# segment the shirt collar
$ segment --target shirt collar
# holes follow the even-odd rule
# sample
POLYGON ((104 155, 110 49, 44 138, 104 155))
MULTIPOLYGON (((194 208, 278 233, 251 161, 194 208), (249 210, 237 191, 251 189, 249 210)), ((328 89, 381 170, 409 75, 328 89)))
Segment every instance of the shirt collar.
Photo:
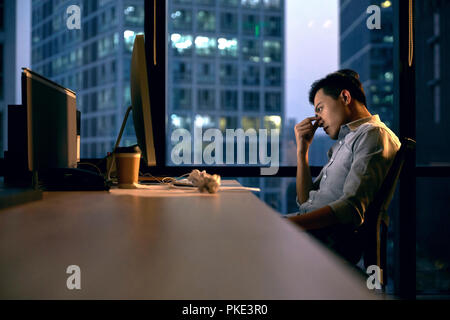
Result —
POLYGON ((356 120, 348 123, 341 126, 338 139, 340 140, 346 136, 350 131, 354 131, 363 124, 369 122, 380 122, 380 120, 379 115, 373 115, 371 116, 359 119, 356 120))

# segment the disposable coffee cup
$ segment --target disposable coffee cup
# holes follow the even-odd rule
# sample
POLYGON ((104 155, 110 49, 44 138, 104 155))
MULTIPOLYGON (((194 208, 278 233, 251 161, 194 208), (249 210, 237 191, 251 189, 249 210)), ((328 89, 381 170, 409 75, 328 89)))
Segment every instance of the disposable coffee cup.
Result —
POLYGON ((133 189, 137 188, 139 173, 141 153, 138 147, 124 147, 122 148, 117 148, 115 154, 115 158, 117 170, 118 183, 118 187, 124 189, 133 189))

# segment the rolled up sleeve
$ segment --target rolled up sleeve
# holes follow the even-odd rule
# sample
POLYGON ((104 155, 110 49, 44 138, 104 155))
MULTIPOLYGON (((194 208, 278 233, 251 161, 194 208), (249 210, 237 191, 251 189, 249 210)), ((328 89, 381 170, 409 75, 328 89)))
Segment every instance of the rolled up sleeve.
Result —
MULTIPOLYGON (((315 178, 314 179, 312 183, 312 187, 310 192, 313 191, 318 190, 320 186, 320 182, 322 175, 322 170, 319 175, 315 178)), ((302 204, 300 203, 297 194, 296 197, 296 203, 300 210, 302 204)))
POLYGON ((346 178, 343 188, 343 196, 329 205, 342 224, 352 224, 356 227, 360 226, 364 221, 366 211, 369 205, 373 200, 385 177, 396 153, 398 148, 389 138, 389 134, 380 128, 376 127, 370 129, 358 138, 353 145, 353 161, 349 173, 346 178))

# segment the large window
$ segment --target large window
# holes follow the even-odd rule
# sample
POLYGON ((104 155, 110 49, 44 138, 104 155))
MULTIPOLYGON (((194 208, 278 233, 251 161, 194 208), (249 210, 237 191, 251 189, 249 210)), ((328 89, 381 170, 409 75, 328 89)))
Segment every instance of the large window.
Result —
POLYGON ((416 79, 416 137, 417 143, 416 164, 420 171, 420 177, 416 177, 416 233, 416 288, 418 294, 426 296, 430 294, 450 295, 450 241, 449 234, 446 228, 450 222, 450 212, 447 203, 449 184, 450 153, 447 146, 450 145, 450 135, 449 130, 450 113, 447 107, 450 102, 450 74, 445 59, 450 53, 450 42, 445 33, 449 27, 450 5, 449 1, 416 1, 415 47, 416 79))
MULTIPOLYGON (((183 81, 176 72, 167 72, 167 101, 166 116, 169 120, 166 135, 166 165, 173 166, 171 158, 173 148, 180 142, 170 138, 178 128, 189 128, 193 146, 194 130, 205 133, 208 129, 218 128, 226 138, 226 131, 242 129, 245 133, 245 163, 224 163, 222 158, 213 163, 202 161, 198 166, 214 166, 208 170, 214 172, 228 166, 259 167, 265 166, 251 155, 252 141, 261 142, 260 129, 266 130, 269 144, 277 139, 272 133, 276 130, 279 136, 277 144, 279 151, 278 166, 285 175, 295 176, 296 157, 295 125, 307 117, 314 116, 314 110, 308 100, 309 88, 314 81, 342 68, 351 68, 358 72, 367 96, 367 107, 372 114, 378 114, 383 122, 398 133, 395 120, 397 116, 394 110, 394 18, 392 1, 373 2, 357 0, 328 0, 308 2, 293 0, 276 1, 262 0, 179 1, 169 0, 167 4, 168 15, 167 20, 168 39, 167 58, 168 70, 180 70, 180 64, 189 64, 194 74, 192 81, 183 81), (372 3, 379 6, 381 17, 381 28, 369 28, 367 22, 370 16, 366 11, 372 3), (186 12, 192 12, 195 20, 184 27, 179 26, 186 12)), ((242 184, 260 188, 259 197, 282 214, 298 211, 295 200, 296 192, 295 179, 279 177, 256 177, 259 173, 253 170, 255 177, 239 178, 242 184)), ((310 149, 309 158, 314 174, 328 161, 327 152, 334 142, 319 128, 310 149)), ((399 199, 395 198, 389 212, 393 216, 397 215, 399 199)), ((204 152, 209 144, 213 144, 216 140, 200 141, 204 152)), ((391 230, 389 245, 392 249, 395 234, 391 230)), ((190 162, 184 165, 192 165, 194 159, 193 155, 190 162)), ((226 159, 225 141, 222 147, 226 159)), ((243 169, 240 173, 248 174, 248 170, 243 169)), ((183 164, 176 163, 178 171, 183 164)), ((237 140, 231 143, 237 148, 237 140)), ((389 290, 393 289, 391 280, 389 290)))

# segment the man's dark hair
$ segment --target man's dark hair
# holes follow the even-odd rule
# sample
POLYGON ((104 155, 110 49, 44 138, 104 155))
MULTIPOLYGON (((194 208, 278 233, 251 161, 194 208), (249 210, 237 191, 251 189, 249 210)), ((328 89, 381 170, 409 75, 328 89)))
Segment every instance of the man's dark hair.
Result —
POLYGON ((359 74, 353 70, 347 69, 343 69, 336 72, 332 73, 328 75, 324 78, 314 82, 311 87, 309 95, 309 100, 312 105, 314 105, 314 99, 317 93, 321 89, 323 89, 325 94, 334 98, 337 99, 342 91, 343 90, 348 90, 350 93, 353 99, 355 99, 361 103, 366 106, 366 98, 364 90, 361 83, 359 79, 359 74))

